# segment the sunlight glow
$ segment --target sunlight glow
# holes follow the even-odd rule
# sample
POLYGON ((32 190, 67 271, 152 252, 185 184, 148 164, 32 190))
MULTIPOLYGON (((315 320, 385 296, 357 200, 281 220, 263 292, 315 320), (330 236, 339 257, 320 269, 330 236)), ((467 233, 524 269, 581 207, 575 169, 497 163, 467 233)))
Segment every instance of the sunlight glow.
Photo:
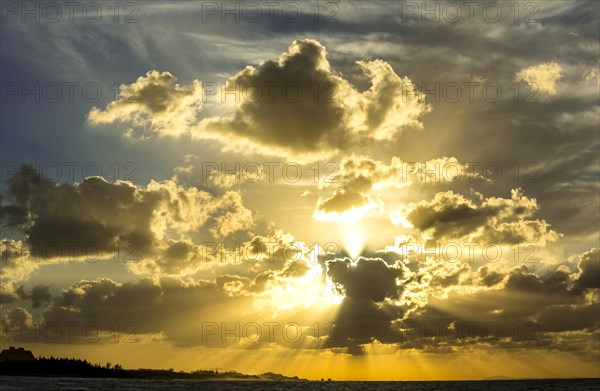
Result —
POLYGON ((362 252, 364 248, 366 240, 364 231, 361 225, 356 224, 349 226, 344 226, 342 230, 343 244, 344 248, 352 259, 357 259, 362 252))
POLYGON ((349 209, 342 212, 332 211, 327 212, 320 210, 316 210, 313 214, 313 218, 318 221, 333 222, 344 224, 352 224, 362 220, 370 214, 375 211, 381 210, 382 206, 379 202, 369 201, 367 204, 349 209))

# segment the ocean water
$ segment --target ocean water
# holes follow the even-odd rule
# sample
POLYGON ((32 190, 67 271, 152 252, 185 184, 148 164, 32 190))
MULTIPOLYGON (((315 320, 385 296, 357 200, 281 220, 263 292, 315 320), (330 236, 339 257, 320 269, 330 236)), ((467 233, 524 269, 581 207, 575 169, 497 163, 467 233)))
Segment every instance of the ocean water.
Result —
POLYGON ((327 390, 331 391, 394 390, 418 391, 447 390, 483 391, 526 390, 567 390, 571 391, 588 390, 600 390, 600 381, 592 379, 552 380, 465 381, 415 382, 291 382, 267 381, 237 381, 173 380, 124 379, 99 379, 81 378, 0 376, 0 390, 5 391, 19 390, 70 391, 115 390, 119 391, 138 390, 150 391, 155 390, 209 390, 240 390, 274 390, 296 391, 327 390))

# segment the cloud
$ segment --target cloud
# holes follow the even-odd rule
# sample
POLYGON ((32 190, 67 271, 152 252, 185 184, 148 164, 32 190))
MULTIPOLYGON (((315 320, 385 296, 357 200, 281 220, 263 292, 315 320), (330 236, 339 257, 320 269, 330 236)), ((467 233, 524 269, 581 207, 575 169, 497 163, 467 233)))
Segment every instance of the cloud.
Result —
POLYGON ((404 162, 394 155, 389 165, 365 156, 352 156, 343 159, 338 172, 331 178, 330 183, 336 183, 337 187, 331 196, 319 198, 312 218, 317 220, 335 222, 357 222, 372 212, 383 208, 383 202, 373 194, 373 189, 379 191, 393 188, 400 189, 416 183, 453 183, 472 174, 467 174, 467 166, 458 162, 455 157, 444 157, 422 162, 404 162))
MULTIPOLYGON (((20 273, 21 278, 38 265, 17 261, 29 257, 37 261, 43 261, 51 259, 68 260, 82 259, 95 261, 111 254, 127 253, 134 260, 157 256, 157 261, 168 269, 164 262, 180 263, 184 251, 194 249, 191 240, 208 241, 222 240, 235 234, 247 232, 255 224, 252 212, 244 206, 240 194, 231 190, 218 197, 192 187, 182 187, 171 181, 158 182, 152 181, 144 188, 122 181, 110 183, 100 177, 87 177, 79 184, 54 184, 25 166, 10 179, 7 200, 14 201, 13 207, 22 211, 26 224, 19 224, 16 228, 24 237, 23 242, 3 239, 2 263, 13 273, 20 273)), ((14 224, 13 220, 8 220, 5 225, 14 224)), ((172 265, 173 270, 180 270, 179 266, 172 265)))
MULTIPOLYGON (((457 324, 461 325, 460 330, 453 330, 451 339, 447 340, 444 333, 436 333, 430 338, 415 338, 402 345, 406 348, 414 346, 433 351, 440 350, 438 343, 442 340, 455 346, 465 346, 491 342, 496 348, 507 349, 521 348, 570 349, 562 343, 562 338, 572 338, 578 341, 578 347, 570 346, 582 357, 594 353, 590 352, 590 344, 594 337, 584 332, 599 326, 598 303, 596 299, 592 299, 579 289, 573 280, 566 263, 548 270, 541 276, 525 266, 521 266, 505 273, 494 272, 494 284, 484 284, 487 288, 474 290, 462 290, 457 287, 443 295, 431 294, 426 305, 414 312, 402 322, 426 325, 430 328, 457 324), (486 326, 494 330, 491 336, 485 332, 486 326), (472 328, 471 333, 465 331, 470 322, 472 328), (501 286, 496 285, 502 280, 506 282, 501 286), (449 310, 440 311, 441 306, 449 310)), ((487 277, 491 275, 488 268, 480 268, 476 274, 487 277)), ((465 279, 463 283, 465 288, 480 280, 465 279)))
MULTIPOLYGON (((486 266, 475 271, 467 264, 452 265, 429 262, 408 265, 396 260, 392 263, 376 258, 360 258, 355 262, 345 259, 335 259, 325 262, 325 276, 344 298, 334 312, 335 335, 325 335, 324 339, 302 338, 299 342, 306 348, 332 349, 354 355, 364 354, 366 345, 376 343, 388 345, 394 349, 415 349, 436 353, 491 347, 503 350, 526 349, 542 349, 569 350, 584 358, 596 353, 589 349, 594 337, 586 331, 597 329, 599 324, 597 295, 598 284, 590 291, 580 289, 582 275, 599 261, 589 255, 599 253, 598 248, 582 254, 579 264, 580 274, 570 275, 568 263, 548 269, 544 274, 522 266, 501 273, 486 266), (573 344, 564 344, 565 337, 571 340, 573 344)), ((219 333, 213 338, 206 338, 204 326, 208 323, 221 327, 238 323, 244 325, 267 317, 277 324, 292 320, 302 327, 308 327, 314 323, 320 300, 310 301, 307 295, 315 286, 315 281, 304 281, 314 268, 316 279, 322 272, 317 264, 302 261, 286 263, 281 269, 259 272, 251 278, 230 274, 221 274, 212 281, 174 278, 146 278, 137 282, 119 283, 107 278, 79 281, 52 299, 51 307, 44 312, 42 324, 71 324, 84 325, 93 323, 105 331, 106 342, 112 342, 113 335, 108 332, 117 322, 135 327, 134 338, 154 336, 179 345, 233 346, 254 348, 264 346, 263 341, 246 346, 232 335, 226 338, 219 333), (303 305, 273 310, 272 304, 278 299, 281 304, 288 304, 294 295, 303 305), (265 300, 271 301, 271 306, 263 306, 265 300)), ((15 319, 32 323, 31 315, 16 308, 7 320, 9 312, 4 312, 5 324, 15 328, 15 319)), ((270 341, 283 346, 295 346, 279 336, 270 341)), ((76 343, 86 342, 81 332, 75 332, 76 343)), ((6 336, 19 339, 17 332, 6 336)), ((71 342, 63 334, 61 342, 71 342)))
POLYGON ((344 294, 344 298, 341 304, 335 321, 339 328, 334 340, 328 341, 331 347, 346 347, 349 354, 356 355, 364 354, 361 345, 370 343, 376 340, 389 343, 397 340, 398 335, 392 326, 392 321, 403 317, 403 309, 391 304, 391 300, 398 299, 403 290, 401 282, 404 277, 405 270, 401 264, 389 265, 381 259, 368 259, 360 257, 356 262, 345 259, 336 259, 326 263, 328 276, 336 289, 344 294))
POLYGON ((475 269, 467 262, 450 263, 427 259, 421 261, 401 260, 389 253, 383 257, 390 260, 360 258, 355 262, 345 259, 336 259, 327 262, 327 276, 338 291, 344 294, 336 320, 339 331, 327 345, 333 348, 345 348, 348 354, 363 355, 367 346, 375 342, 387 345, 393 351, 400 349, 415 349, 436 353, 446 353, 475 348, 505 350, 525 349, 570 350, 583 359, 597 359, 597 349, 593 348, 594 334, 589 333, 600 325, 598 310, 598 275, 600 250, 593 249, 582 254, 578 264, 572 259, 550 267, 540 263, 532 267, 520 266, 507 270, 491 264, 475 269), (572 273, 573 268, 579 268, 579 273, 572 273), (572 344, 564 343, 566 337, 572 344))
POLYGON ((450 191, 437 193, 431 201, 424 201, 414 204, 409 204, 393 213, 391 217, 394 223, 416 228, 432 240, 449 239, 467 239, 480 242, 507 244, 532 243, 543 245, 548 241, 555 241, 560 235, 551 229, 549 224, 543 220, 532 220, 528 219, 539 209, 536 199, 526 197, 521 189, 512 189, 510 199, 495 197, 484 198, 481 194, 475 193, 474 200, 450 191))
MULTIPOLYGON (((128 323, 134 331, 129 333, 135 338, 164 333, 167 340, 198 344, 202 343, 202 322, 213 321, 216 308, 220 311, 233 310, 249 304, 249 299, 244 296, 231 296, 213 282, 162 278, 158 280, 148 278, 132 283, 119 283, 107 278, 100 278, 93 280, 81 280, 65 290, 54 301, 50 310, 43 314, 43 324, 73 322, 78 325, 96 324, 101 330, 108 331, 117 323, 122 327, 128 323)), ((77 343, 85 342, 81 332, 76 332, 77 343)), ((61 341, 68 341, 63 334, 61 341)))
MULTIPOLYGON (((3 305, 7 304, 11 304, 19 299, 14 289, 13 284, 7 281, 3 281, 5 282, 0 282, 0 304, 3 305)), ((4 269, 3 272, 4 274, 4 269)))
POLYGON ((585 72, 582 76, 584 80, 588 82, 593 82, 595 78, 597 83, 600 87, 600 72, 597 66, 585 72))
POLYGON ((375 200, 368 194, 372 186, 372 181, 368 176, 359 175, 353 178, 347 178, 334 192, 330 197, 324 199, 320 198, 313 216, 316 220, 346 222, 355 222, 361 219, 371 211, 380 207, 380 203, 375 200))
POLYGON ((600 249, 596 248, 586 252, 582 255, 578 265, 579 272, 578 277, 575 283, 578 288, 589 289, 596 289, 600 288, 600 249))
POLYGON ((315 39, 294 40, 277 62, 270 60, 264 61, 258 68, 248 67, 226 82, 225 90, 244 91, 255 88, 257 92, 250 98, 242 99, 231 116, 205 119, 195 137, 205 137, 211 133, 218 136, 225 142, 232 143, 230 136, 239 137, 253 142, 257 148, 270 153, 309 155, 334 153, 360 144, 356 140, 374 140, 391 139, 405 127, 420 127, 419 117, 431 109, 424 101, 424 95, 415 89, 409 79, 399 77, 388 64, 381 60, 356 62, 364 74, 371 82, 370 89, 361 93, 347 80, 331 70, 325 47, 315 39), (273 90, 267 94, 266 86, 272 86, 273 90))
POLYGON ((52 301, 52 295, 50 292, 50 286, 46 285, 38 284, 31 289, 29 293, 25 292, 25 291, 22 285, 16 291, 16 292, 20 299, 24 299, 31 300, 33 308, 39 308, 43 303, 52 301))
MULTIPOLYGON (((152 131, 161 135, 180 136, 187 133, 190 125, 196 122, 196 115, 203 105, 203 92, 201 83, 197 80, 186 86, 176 84, 177 78, 168 72, 159 72, 155 70, 151 70, 144 76, 139 77, 134 83, 120 85, 117 99, 108 104, 104 110, 93 107, 88 115, 88 122, 93 125, 109 124, 117 122, 122 123, 129 123, 133 126, 152 131)), ((132 130, 128 135, 135 136, 132 130)))
POLYGON ((17 328, 23 325, 27 326, 31 326, 33 318, 31 314, 25 309, 20 307, 16 307, 10 310, 3 311, 2 316, 2 328, 4 332, 8 328, 17 328))
POLYGON ((381 60, 372 61, 357 61, 364 74, 370 78, 372 84, 369 90, 362 94, 362 109, 366 117, 365 125, 372 137, 377 140, 390 140, 398 133, 399 129, 410 126, 418 128, 422 127, 419 117, 431 109, 424 102, 425 95, 418 90, 408 77, 402 78, 396 74, 389 64, 381 60))
POLYGON ((33 327, 33 316, 24 308, 17 306, 9 310, 2 311, 0 321, 0 337, 4 343, 5 342, 9 341, 19 335, 25 334, 21 330, 33 327))
POLYGON ((515 76, 515 81, 523 81, 533 86, 533 88, 538 88, 540 92, 550 95, 556 95, 558 82, 563 78, 562 67, 558 64, 554 62, 549 62, 536 65, 521 69, 515 76))
POLYGON ((397 268, 393 266, 388 266, 382 259, 371 259, 359 258, 359 260, 355 263, 348 259, 332 261, 327 263, 327 273, 336 287, 344 293, 345 297, 356 299, 369 300, 375 302, 380 302, 387 298, 397 298, 400 292, 398 281, 402 276, 402 268, 397 268))
POLYGON ((5 238, 0 241, 1 256, 0 261, 0 267, 2 271, 1 279, 16 282, 24 280, 29 276, 31 272, 38 268, 41 262, 40 258, 31 257, 26 245, 23 241, 5 238))
POLYGON ((477 273, 479 278, 479 282, 485 286, 489 287, 501 283, 504 278, 504 274, 491 270, 485 266, 483 266, 478 269, 477 273))
POLYGON ((250 210, 244 207, 240 193, 232 191, 228 191, 224 195, 217 199, 213 206, 212 214, 215 223, 211 231, 213 237, 226 237, 235 232, 247 229, 254 224, 253 214, 250 210))
MULTIPOLYGON (((377 341, 397 349, 417 349, 434 353, 445 353, 467 349, 492 347, 497 350, 532 349, 569 350, 584 359, 597 359, 592 330, 596 330, 600 324, 597 296, 597 282, 590 295, 579 288, 578 275, 571 275, 569 262, 537 272, 524 266, 501 272, 491 269, 492 265, 473 270, 467 263, 454 264, 426 261, 405 266, 401 274, 393 271, 386 277, 379 276, 378 280, 383 286, 376 296, 361 293, 368 285, 369 276, 377 274, 366 270, 360 274, 343 274, 348 268, 342 262, 338 265, 347 286, 360 286, 357 290, 343 300, 337 320, 342 337, 334 347, 349 347, 348 354, 362 354, 366 344, 377 341), (386 283, 394 277, 398 278, 396 289, 386 283), (566 337, 572 343, 563 343, 566 337)), ((587 261, 597 248, 582 254, 580 264, 587 261)))
POLYGON ((257 68, 248 66, 213 91, 212 86, 206 95, 214 95, 226 115, 197 119, 205 99, 202 84, 197 80, 186 86, 176 85, 176 79, 171 73, 152 70, 132 83, 120 85, 119 97, 102 110, 95 107, 88 113, 88 122, 92 125, 108 124, 118 122, 132 125, 127 134, 135 137, 142 128, 142 136, 146 133, 173 136, 192 135, 195 139, 215 138, 220 140, 225 148, 232 148, 242 151, 259 150, 265 153, 287 156, 291 153, 301 156, 321 156, 361 145, 361 140, 388 140, 393 138, 406 127, 422 128, 420 117, 431 109, 425 102, 425 95, 416 89, 410 79, 398 76, 389 64, 381 60, 355 62, 372 85, 363 93, 330 67, 325 46, 313 39, 294 40, 277 61, 265 60, 257 68))
POLYGON ((200 247, 189 241, 169 239, 163 246, 157 247, 156 251, 150 256, 140 257, 132 262, 127 262, 127 267, 130 272, 138 275, 155 276, 159 275, 176 276, 181 276, 192 275, 198 271, 204 263, 209 261, 208 260, 200 247))
MULTIPOLYGON (((312 40, 293 41, 287 53, 281 55, 278 62, 269 60, 262 63, 258 69, 248 67, 227 81, 225 89, 241 92, 255 86, 258 92, 255 99, 250 98, 244 99, 238 104, 233 115, 228 117, 208 119, 205 123, 205 131, 227 137, 242 138, 266 147, 286 149, 290 152, 310 153, 342 147, 350 142, 346 126, 349 114, 345 97, 356 92, 348 82, 336 74, 331 72, 325 49, 320 43, 312 40), (318 93, 320 89, 332 89, 335 93, 334 97, 315 98, 314 88, 318 93), (273 93, 267 95, 266 86, 273 86, 273 93)), ((196 135, 201 137, 202 133, 196 135)))
MULTIPOLYGON (((212 281, 187 278, 145 278, 136 282, 120 283, 108 278, 77 281, 54 298, 51 305, 39 321, 39 327, 47 331, 46 337, 57 343, 114 343, 116 324, 125 334, 121 338, 127 338, 128 343, 150 338, 167 341, 178 346, 236 347, 250 349, 276 344, 283 346, 301 346, 315 349, 323 338, 304 331, 322 318, 302 307, 294 309, 292 318, 289 314, 282 315, 272 311, 271 307, 264 309, 256 305, 256 301, 261 299, 260 291, 251 289, 255 281, 235 275, 221 275, 212 281), (281 329, 292 323, 303 329, 301 339, 287 338, 281 329), (53 333, 57 329, 45 326, 52 325, 74 325, 71 333, 53 333), (256 331, 256 326, 263 335, 256 339, 249 331, 256 331), (84 331, 90 324, 94 324, 94 333, 84 331)), ((6 340, 29 341, 37 336, 32 333, 19 333, 18 327, 13 327, 13 332, 6 336, 6 340)), ((281 280, 282 276, 277 274, 276 279, 281 280)))

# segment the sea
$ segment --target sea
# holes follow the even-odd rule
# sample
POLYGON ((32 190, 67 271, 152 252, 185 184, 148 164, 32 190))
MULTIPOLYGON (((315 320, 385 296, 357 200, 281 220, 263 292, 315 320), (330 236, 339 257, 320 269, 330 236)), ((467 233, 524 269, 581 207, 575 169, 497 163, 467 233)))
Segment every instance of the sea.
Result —
POLYGON ((463 381, 400 381, 396 382, 326 381, 273 381, 177 380, 123 379, 91 378, 37 377, 13 376, 0 376, 0 387, 2 391, 25 390, 30 391, 39 390, 74 391, 111 390, 124 391, 133 390, 156 391, 172 390, 177 391, 182 390, 221 390, 246 391, 263 390, 308 391, 317 390, 340 391, 384 390, 419 391, 448 390, 482 391, 527 390, 567 390, 571 391, 588 390, 600 391, 600 379, 526 380, 463 381))

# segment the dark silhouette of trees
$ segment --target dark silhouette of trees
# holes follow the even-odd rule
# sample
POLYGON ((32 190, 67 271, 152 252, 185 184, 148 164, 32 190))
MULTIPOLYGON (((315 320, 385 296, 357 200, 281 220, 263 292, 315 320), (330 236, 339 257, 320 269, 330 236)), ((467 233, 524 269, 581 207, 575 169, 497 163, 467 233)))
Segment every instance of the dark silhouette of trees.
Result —
POLYGON ((0 367, 0 375, 47 376, 82 377, 115 378, 160 379, 203 379, 210 380, 214 379, 227 380, 301 380, 296 377, 288 378, 282 375, 271 373, 266 373, 262 375, 247 375, 233 371, 203 370, 198 370, 190 372, 177 372, 172 368, 166 369, 144 369, 126 370, 119 364, 112 364, 108 362, 103 365, 99 363, 92 364, 86 360, 71 358, 56 358, 52 356, 50 358, 39 357, 33 361, 3 361, 0 367))
POLYGON ((93 365, 86 360, 82 360, 73 358, 54 358, 52 355, 50 358, 40 357, 33 361, 28 362, 16 361, 5 361, 0 368, 0 374, 44 375, 78 376, 85 377, 130 377, 127 372, 123 370, 121 365, 112 369, 109 362, 104 368, 99 364, 93 365))

